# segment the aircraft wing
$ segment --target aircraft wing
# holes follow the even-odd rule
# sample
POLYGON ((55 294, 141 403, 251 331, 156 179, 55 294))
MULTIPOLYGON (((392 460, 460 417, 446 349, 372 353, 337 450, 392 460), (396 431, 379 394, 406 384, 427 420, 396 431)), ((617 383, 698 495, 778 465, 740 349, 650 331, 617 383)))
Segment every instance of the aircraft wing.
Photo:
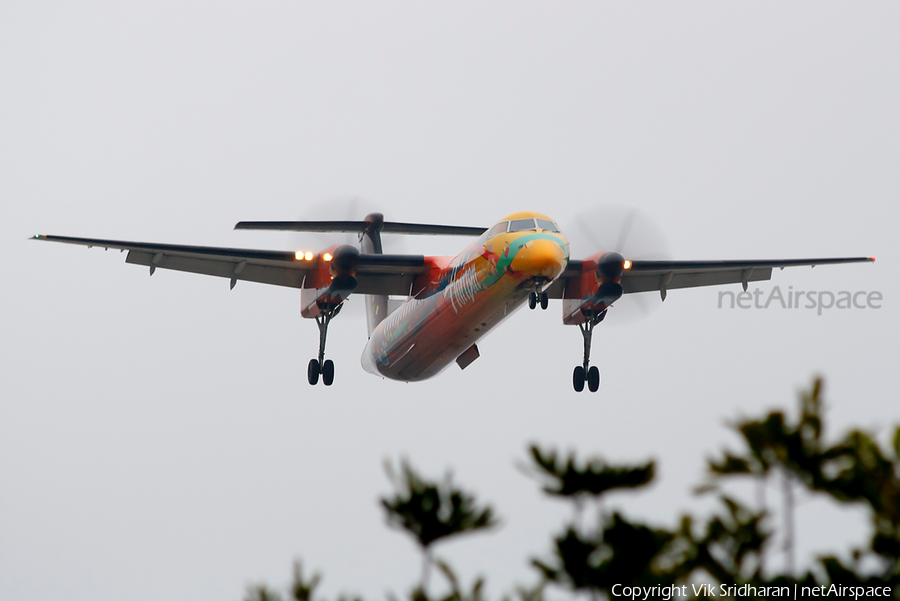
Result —
MULTIPOLYGON (((874 262, 874 257, 852 257, 850 258, 830 258, 775 260, 674 261, 636 260, 622 273, 621 284, 625 294, 652 291, 659 291, 664 300, 667 291, 672 289, 740 283, 746 288, 749 282, 770 280, 773 268, 782 269, 786 267, 807 266, 864 262, 874 262)), ((569 262, 567 269, 564 273, 548 292, 552 298, 562 298, 568 279, 581 276, 585 262, 573 260, 569 262)))
MULTIPOLYGON (((149 267, 151 276, 157 269, 169 269, 228 278, 232 288, 238 280, 298 288, 302 288, 305 275, 315 267, 314 263, 296 260, 294 252, 177 245, 44 235, 36 235, 34 239, 55 242, 128 251, 125 262, 149 267)), ((425 269, 425 260, 423 255, 361 255, 356 271, 358 283, 356 293, 375 294, 407 295, 415 277, 425 269)))

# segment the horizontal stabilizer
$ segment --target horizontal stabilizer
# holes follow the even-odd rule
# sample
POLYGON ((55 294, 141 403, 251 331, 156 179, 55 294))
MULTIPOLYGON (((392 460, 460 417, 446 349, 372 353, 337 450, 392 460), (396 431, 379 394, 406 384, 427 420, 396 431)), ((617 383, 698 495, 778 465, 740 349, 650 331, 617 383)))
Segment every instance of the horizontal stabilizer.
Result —
MULTIPOLYGON (((365 221, 243 221, 236 224, 234 229, 253 230, 298 231, 305 232, 363 232, 370 223, 365 221)), ((387 233, 423 235, 443 235, 480 236, 488 228, 430 224, 424 224, 389 222, 383 222, 382 232, 387 233)))

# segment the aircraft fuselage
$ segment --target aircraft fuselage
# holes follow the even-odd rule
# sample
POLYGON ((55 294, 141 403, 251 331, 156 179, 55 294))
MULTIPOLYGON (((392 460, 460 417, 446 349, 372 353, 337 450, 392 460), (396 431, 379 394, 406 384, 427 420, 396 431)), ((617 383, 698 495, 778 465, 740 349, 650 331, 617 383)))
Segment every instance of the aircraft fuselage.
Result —
POLYGON ((548 218, 532 211, 512 214, 497 224, 461 253, 443 264, 436 260, 417 282, 412 296, 374 329, 362 356, 362 364, 365 370, 376 375, 403 381, 420 381, 437 375, 489 331, 526 303, 530 292, 543 290, 563 273, 569 258, 568 240, 548 218))

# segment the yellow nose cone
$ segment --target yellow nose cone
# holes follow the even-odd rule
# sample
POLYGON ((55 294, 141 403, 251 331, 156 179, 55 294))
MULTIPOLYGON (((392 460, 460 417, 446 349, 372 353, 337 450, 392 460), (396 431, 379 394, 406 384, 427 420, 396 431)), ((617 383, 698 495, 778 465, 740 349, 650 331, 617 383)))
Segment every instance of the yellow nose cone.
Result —
POLYGON ((530 240, 518 250, 511 264, 512 270, 528 277, 539 277, 554 279, 562 273, 567 264, 567 251, 563 245, 553 240, 545 239, 530 240))

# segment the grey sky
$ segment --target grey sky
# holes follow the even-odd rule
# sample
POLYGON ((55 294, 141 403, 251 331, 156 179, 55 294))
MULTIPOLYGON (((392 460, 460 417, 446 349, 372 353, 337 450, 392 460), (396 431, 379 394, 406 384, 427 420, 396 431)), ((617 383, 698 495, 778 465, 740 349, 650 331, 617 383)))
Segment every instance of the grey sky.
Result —
MULTIPOLYGON (((548 551, 549 536, 568 514, 513 467, 529 440, 632 461, 658 457, 661 478, 649 493, 619 499, 630 513, 670 523, 689 505, 706 456, 732 440, 724 420, 792 403, 814 373, 825 373, 832 435, 853 424, 880 430, 900 421, 896 390, 900 133, 900 6, 896 2, 614 3, 200 3, 6 3, 0 6, 0 243, 3 255, 0 385, 0 599, 239 599, 248 581, 285 582, 294 556, 325 572, 324 593, 404 591, 419 572, 413 544, 384 525, 375 498, 389 489, 380 462, 404 454, 431 475, 453 466, 457 479, 494 504, 504 521, 500 531, 437 547, 468 579, 485 572, 493 596, 532 578, 526 559, 548 551), (376 379, 358 367, 366 325, 353 317, 335 320, 327 351, 338 367, 333 388, 307 386, 304 367, 316 351, 316 327, 300 318, 297 291, 210 278, 127 266, 119 253, 25 241, 36 233, 259 248, 291 248, 289 235, 230 231, 240 219, 291 219, 322 208, 323 199, 359 197, 394 220, 486 225, 517 209, 539 210, 566 224, 579 210, 606 203, 640 207, 664 229, 673 258, 695 259, 875 255, 877 264, 778 271, 762 288, 881 290, 885 300, 879 311, 717 310, 717 289, 674 291, 648 319, 617 328, 614 313, 595 333, 594 355, 604 377, 599 394, 572 393, 569 376, 582 351, 577 329, 561 326, 559 304, 544 312, 521 311, 479 344, 483 356, 463 373, 454 367, 432 381, 409 385, 376 379)), ((813 500, 797 516, 802 554, 863 541, 862 516, 813 500)), ((408 251, 450 255, 466 242, 423 238, 404 242, 408 251)))

